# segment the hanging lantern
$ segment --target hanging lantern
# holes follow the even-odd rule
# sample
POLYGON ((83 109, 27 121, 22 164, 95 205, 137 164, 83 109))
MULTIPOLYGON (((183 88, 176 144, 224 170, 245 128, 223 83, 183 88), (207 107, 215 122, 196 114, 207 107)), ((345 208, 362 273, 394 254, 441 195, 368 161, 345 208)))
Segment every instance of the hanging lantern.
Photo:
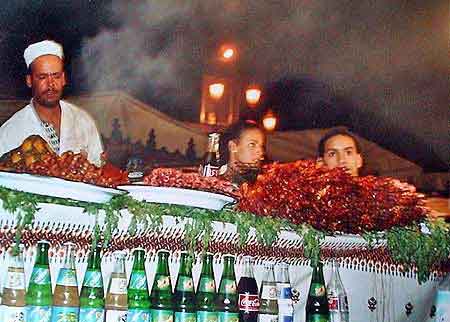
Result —
POLYGON ((252 88, 248 88, 245 93, 246 97, 246 100, 249 106, 254 106, 259 102, 261 95, 261 91, 260 89, 255 87, 250 87, 252 88))
POLYGON ((265 115, 264 114, 263 120, 263 124, 264 128, 268 131, 273 131, 275 128, 277 123, 277 119, 274 113, 270 110, 269 109, 265 115))
POLYGON ((231 59, 234 55, 234 50, 232 48, 228 48, 224 50, 223 54, 223 58, 227 59, 231 59))
POLYGON ((224 92, 224 84, 220 83, 216 83, 209 85, 209 93, 211 97, 218 100, 219 99, 223 96, 224 92))
POLYGON ((221 46, 219 50, 219 59, 224 62, 231 62, 235 61, 237 52, 236 47, 235 45, 231 44, 225 44, 221 46))

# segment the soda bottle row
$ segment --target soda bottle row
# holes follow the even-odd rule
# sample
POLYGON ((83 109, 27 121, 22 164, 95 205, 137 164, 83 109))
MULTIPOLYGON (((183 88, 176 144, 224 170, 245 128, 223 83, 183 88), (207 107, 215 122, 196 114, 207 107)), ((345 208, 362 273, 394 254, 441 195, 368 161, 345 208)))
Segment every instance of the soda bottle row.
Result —
MULTIPOLYGON (((70 243, 65 244, 65 255, 62 268, 58 272, 55 290, 52 294, 52 288, 48 257, 49 243, 42 241, 37 244, 36 260, 31 276, 28 289, 26 292, 22 254, 13 256, 8 269, 7 282, 4 288, 0 321, 8 322, 12 321, 69 322, 76 321, 89 322, 93 321, 104 322, 128 321, 177 322, 226 322, 230 321, 261 322, 269 321, 292 322, 294 316, 291 287, 289 282, 288 265, 282 263, 276 279, 273 264, 269 263, 265 264, 265 273, 259 290, 253 274, 253 265, 251 256, 244 257, 244 267, 242 276, 237 285, 234 268, 234 256, 225 255, 223 272, 218 288, 216 288, 213 267, 213 255, 208 253, 203 256, 201 274, 195 292, 192 274, 193 258, 186 253, 182 253, 179 272, 173 293, 168 264, 169 252, 161 250, 158 254, 156 273, 150 294, 145 269, 145 250, 135 248, 132 272, 128 284, 125 268, 125 252, 114 252, 115 261, 105 297, 101 267, 101 247, 96 247, 89 255, 87 270, 84 277, 80 294, 78 294, 78 285, 74 262, 74 244, 70 243)), ((348 302, 337 266, 333 261, 331 281, 326 292, 321 262, 313 271, 306 307, 306 321, 318 321, 343 322, 348 321, 348 302)))

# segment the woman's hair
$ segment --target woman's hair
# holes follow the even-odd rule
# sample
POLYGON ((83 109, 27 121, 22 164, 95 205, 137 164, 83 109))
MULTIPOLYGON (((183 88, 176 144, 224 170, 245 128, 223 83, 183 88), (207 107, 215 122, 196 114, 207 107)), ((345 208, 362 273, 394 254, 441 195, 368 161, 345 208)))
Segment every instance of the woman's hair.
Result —
POLYGON ((231 125, 222 132, 220 138, 219 151, 221 160, 223 164, 228 163, 229 159, 229 153, 230 153, 228 145, 229 141, 233 141, 237 142, 241 136, 246 130, 253 129, 257 129, 264 133, 264 129, 260 126, 254 121, 248 120, 241 120, 231 125))

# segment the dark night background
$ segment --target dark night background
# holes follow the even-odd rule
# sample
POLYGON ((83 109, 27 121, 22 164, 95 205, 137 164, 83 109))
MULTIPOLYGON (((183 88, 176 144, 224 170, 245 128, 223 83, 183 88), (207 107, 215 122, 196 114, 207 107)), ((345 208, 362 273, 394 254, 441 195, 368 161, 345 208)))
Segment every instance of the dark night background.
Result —
POLYGON ((66 95, 118 89, 123 90, 168 114, 182 120, 197 121, 199 112, 201 76, 216 55, 218 47, 227 41, 237 45, 238 54, 236 70, 242 77, 256 81, 265 87, 261 110, 270 106, 281 118, 280 130, 322 128, 344 124, 358 134, 419 164, 427 171, 447 171, 450 152, 449 129, 449 1, 347 1, 307 0, 272 2, 231 0, 225 1, 86 1, 45 1, 7 0, 0 3, 0 98, 28 98, 30 94, 23 81, 25 70, 23 51, 29 43, 49 38, 64 44, 69 82, 66 95))

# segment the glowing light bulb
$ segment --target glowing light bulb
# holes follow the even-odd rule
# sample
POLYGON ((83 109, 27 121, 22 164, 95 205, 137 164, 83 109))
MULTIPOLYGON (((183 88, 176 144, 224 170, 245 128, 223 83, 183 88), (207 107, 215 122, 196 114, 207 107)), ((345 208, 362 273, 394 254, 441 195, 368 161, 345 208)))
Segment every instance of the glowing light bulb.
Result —
POLYGON ((225 88, 224 84, 220 83, 216 83, 209 85, 209 93, 211 97, 215 99, 219 99, 223 96, 224 92, 224 88, 225 88))

